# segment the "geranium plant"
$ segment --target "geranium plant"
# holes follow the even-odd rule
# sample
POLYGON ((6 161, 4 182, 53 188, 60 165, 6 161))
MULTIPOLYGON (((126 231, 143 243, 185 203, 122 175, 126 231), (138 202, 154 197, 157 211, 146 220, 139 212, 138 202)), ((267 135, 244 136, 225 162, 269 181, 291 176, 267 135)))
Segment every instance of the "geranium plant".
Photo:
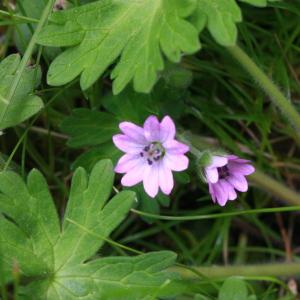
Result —
POLYGON ((297 1, 281 0, 3 0, 0 6, 0 300, 55 300, 153 300, 157 299, 196 300, 245 300, 266 299, 295 300, 299 298, 298 281, 300 266, 298 262, 297 213, 300 208, 299 179, 299 134, 300 130, 299 89, 300 36, 299 25, 300 7, 297 1))

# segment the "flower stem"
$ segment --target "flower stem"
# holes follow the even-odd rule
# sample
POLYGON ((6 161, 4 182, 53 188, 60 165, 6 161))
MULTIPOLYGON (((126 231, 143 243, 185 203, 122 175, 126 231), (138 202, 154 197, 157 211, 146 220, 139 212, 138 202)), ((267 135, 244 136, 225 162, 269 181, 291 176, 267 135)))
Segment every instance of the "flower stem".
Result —
POLYGON ((228 47, 226 48, 232 56, 244 67, 253 78, 261 87, 264 91, 270 98, 273 102, 280 110, 285 117, 295 130, 298 137, 300 133, 300 114, 289 100, 284 95, 276 85, 272 81, 255 63, 240 47, 236 46, 228 47))
POLYGON ((215 219, 227 217, 235 217, 235 216, 264 214, 280 212, 282 213, 285 212, 300 211, 300 206, 287 206, 289 207, 266 208, 259 209, 239 210, 229 212, 221 213, 219 212, 211 214, 191 215, 183 216, 185 215, 178 216, 174 215, 162 215, 154 214, 137 210, 132 208, 131 211, 132 213, 146 217, 159 220, 176 221, 189 221, 200 220, 215 219))
POLYGON ((196 274, 199 273, 208 278, 220 278, 234 276, 272 276, 276 277, 279 276, 291 276, 300 274, 300 262, 295 263, 277 263, 269 264, 249 265, 221 266, 194 267, 193 268, 194 272, 188 269, 180 267, 176 267, 172 268, 172 271, 179 273, 183 279, 199 279, 199 275, 196 274))

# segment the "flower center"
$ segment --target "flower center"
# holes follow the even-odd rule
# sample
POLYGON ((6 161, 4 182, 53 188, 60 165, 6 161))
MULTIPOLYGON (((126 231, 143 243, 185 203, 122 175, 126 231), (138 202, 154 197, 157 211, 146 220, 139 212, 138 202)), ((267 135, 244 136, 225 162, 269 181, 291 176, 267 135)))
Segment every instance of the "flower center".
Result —
POLYGON ((220 179, 224 179, 230 175, 229 172, 228 167, 226 166, 221 167, 217 168, 219 176, 220 179))
POLYGON ((148 164, 151 165, 155 162, 157 162, 161 160, 165 154, 165 150, 161 144, 162 143, 156 142, 154 142, 144 147, 143 151, 140 152, 140 156, 145 158, 146 159, 148 164))

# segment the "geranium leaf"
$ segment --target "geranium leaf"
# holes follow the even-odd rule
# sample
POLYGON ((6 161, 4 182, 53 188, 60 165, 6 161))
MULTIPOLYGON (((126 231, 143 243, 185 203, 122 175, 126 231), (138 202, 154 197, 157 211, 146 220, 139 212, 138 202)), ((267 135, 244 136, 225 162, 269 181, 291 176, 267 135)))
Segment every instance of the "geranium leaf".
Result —
POLYGON ((229 278, 225 280, 219 292, 218 299, 219 300, 229 300, 227 299, 236 300, 247 300, 248 296, 248 292, 246 283, 242 279, 234 277, 229 277, 229 278))
POLYGON ((182 53, 191 54, 198 50, 200 46, 196 28, 185 19, 192 13, 197 0, 137 0, 133 1, 115 0, 103 0, 58 13, 52 15, 50 24, 43 29, 39 36, 38 41, 42 45, 58 47, 70 47, 53 61, 48 72, 48 83, 55 86, 65 84, 81 74, 80 82, 83 90, 91 86, 116 59, 120 58, 111 75, 114 80, 113 87, 114 93, 119 93, 132 79, 136 91, 149 92, 157 79, 157 72, 162 70, 164 66, 162 51, 169 60, 176 62, 180 61, 182 53))
POLYGON ((19 292, 19 298, 28 300, 87 299, 105 299, 109 300, 118 299, 136 300, 145 299, 155 299, 163 295, 172 295, 174 291, 170 284, 171 280, 177 277, 172 273, 163 270, 173 264, 176 257, 174 253, 167 251, 150 253, 132 257, 111 257, 91 259, 101 247, 111 233, 127 215, 135 199, 135 193, 130 191, 120 192, 109 201, 114 177, 112 162, 108 160, 102 160, 96 164, 89 175, 81 167, 76 170, 73 177, 68 205, 61 225, 53 202, 44 179, 38 171, 34 170, 29 174, 26 184, 16 173, 9 171, 0 173, 0 247, 1 285, 12 281, 12 270, 17 266, 25 285, 21 284, 19 292))
POLYGON ((11 88, 13 83, 16 79, 18 67, 20 63, 20 56, 17 54, 12 54, 4 59, 0 64, 0 130, 20 123, 27 119, 39 111, 43 107, 43 103, 41 99, 33 94, 34 88, 39 84, 41 75, 39 67, 26 67, 23 72, 19 80, 16 88, 13 94, 10 93, 11 88))
MULTIPOLYGON (((242 2, 243 2, 256 6, 260 7, 264 7, 266 6, 268 1, 272 2, 272 0, 238 0, 242 2)), ((277 0, 276 0, 274 1, 279 1, 277 0)))
MULTIPOLYGON (((14 220, 18 227, 25 236, 30 236, 30 242, 32 251, 35 256, 42 259, 48 271, 52 269, 54 258, 53 247, 59 236, 59 223, 57 214, 51 197, 48 190, 45 180, 37 170, 32 170, 28 177, 27 186, 16 173, 9 171, 0 173, 0 212, 2 212, 14 220)), ((17 228, 14 228, 15 232, 17 232, 17 228)), ((30 258, 29 262, 35 258, 30 258)), ((21 258, 19 262, 23 262, 21 258)))
MULTIPOLYGON (((237 0, 197 0, 197 6, 191 18, 192 21, 200 32, 206 25, 211 34, 218 43, 224 46, 232 46, 236 44, 237 36, 237 30, 236 23, 241 22, 242 20, 242 14, 239 6, 238 5, 237 0)), ((268 0, 240 0, 238 1, 246 2, 249 4, 262 7, 266 6, 268 0)), ((271 2, 273 0, 269 0, 271 2)))
POLYGON ((72 115, 64 120, 61 125, 62 131, 71 136, 71 138, 68 143, 70 147, 76 147, 96 145, 104 143, 111 140, 113 135, 118 132, 118 120, 111 114, 103 112, 90 110, 83 108, 73 110, 72 115))

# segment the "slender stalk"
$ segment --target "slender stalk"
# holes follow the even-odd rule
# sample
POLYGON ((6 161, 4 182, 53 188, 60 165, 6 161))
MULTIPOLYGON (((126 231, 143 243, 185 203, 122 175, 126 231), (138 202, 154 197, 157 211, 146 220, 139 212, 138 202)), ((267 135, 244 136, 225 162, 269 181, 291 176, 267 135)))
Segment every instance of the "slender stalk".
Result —
POLYGON ((199 275, 197 273, 203 274, 204 277, 209 278, 220 278, 234 276, 268 276, 272 276, 276 277, 281 276, 291 276, 300 274, 300 262, 295 263, 275 263, 269 264, 249 265, 221 266, 194 267, 193 266, 192 270, 180 267, 175 267, 171 268, 171 270, 178 273, 185 279, 199 279, 199 275))
POLYGON ((227 49, 232 56, 243 66, 264 91, 270 98, 273 102, 280 110, 283 115, 284 115, 295 130, 297 135, 300 136, 300 115, 289 99, 287 99, 277 86, 272 81, 255 63, 241 48, 237 46, 229 47, 227 49))
POLYGON ((9 12, 2 10, 0 10, 0 16, 2 16, 14 19, 21 20, 25 22, 32 23, 38 23, 39 21, 40 20, 28 17, 19 15, 11 14, 9 12))
POLYGON ((218 213, 203 215, 195 215, 181 216, 163 215, 159 215, 145 212, 134 209, 131 209, 131 212, 143 216, 150 218, 161 220, 176 221, 186 221, 201 220, 214 219, 228 217, 232 217, 246 215, 259 214, 263 214, 281 212, 285 212, 300 211, 300 206, 292 206, 288 207, 268 208, 257 209, 245 210, 229 212, 222 213, 218 213))
POLYGON ((55 0, 49 0, 45 8, 44 9, 41 17, 34 33, 29 43, 22 59, 20 63, 16 72, 16 75, 11 85, 7 98, 7 101, 10 103, 1 111, 0 116, 0 124, 1 124, 6 115, 7 111, 9 105, 12 105, 14 98, 15 97, 13 97, 15 93, 23 73, 28 62, 34 49, 34 47, 36 43, 37 36, 46 22, 47 22, 48 17, 52 10, 55 0))

